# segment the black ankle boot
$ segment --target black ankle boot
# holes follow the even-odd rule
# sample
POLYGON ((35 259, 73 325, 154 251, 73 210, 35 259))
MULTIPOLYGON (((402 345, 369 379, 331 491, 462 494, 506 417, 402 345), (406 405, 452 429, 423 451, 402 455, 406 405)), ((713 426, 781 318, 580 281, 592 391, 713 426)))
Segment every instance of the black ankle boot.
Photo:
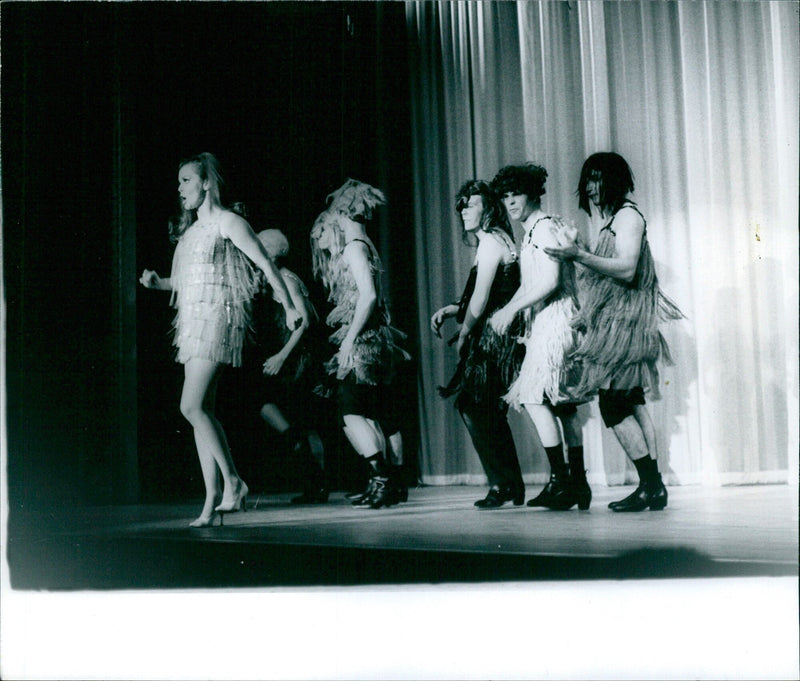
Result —
POLYGON ((650 508, 650 510, 663 510, 667 504, 667 491, 661 478, 660 474, 656 473, 651 479, 645 482, 641 482, 634 492, 627 497, 619 501, 610 503, 609 508, 616 512, 638 512, 650 508))
POLYGON ((585 475, 585 470, 574 470, 570 468, 570 482, 575 499, 580 510, 585 510, 589 509, 592 497, 592 493, 585 475))
POLYGON ((550 479, 541 492, 535 498, 528 501, 526 506, 533 507, 544 507, 554 510, 569 510, 577 501, 573 488, 565 471, 551 473, 550 479))
POLYGON ((473 504, 480 509, 492 509, 501 507, 505 502, 510 501, 516 506, 523 505, 525 491, 524 486, 515 488, 510 485, 499 486, 493 485, 485 498, 477 501, 473 504))
POLYGON ((382 507, 388 507, 397 503, 397 496, 390 478, 382 476, 375 476, 373 479, 373 486, 368 501, 370 507, 374 509, 378 509, 382 507))

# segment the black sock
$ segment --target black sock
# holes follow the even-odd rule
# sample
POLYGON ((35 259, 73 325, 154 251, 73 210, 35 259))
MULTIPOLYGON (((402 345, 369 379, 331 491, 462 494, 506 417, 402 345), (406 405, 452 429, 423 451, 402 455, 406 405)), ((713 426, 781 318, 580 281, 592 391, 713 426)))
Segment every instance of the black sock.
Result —
POLYGON ((562 444, 557 444, 559 445, 544 448, 551 468, 551 471, 558 476, 562 475, 566 472, 567 466, 564 460, 563 448, 562 444))
POLYGON ((388 473, 385 462, 384 461, 381 452, 376 452, 373 456, 366 457, 366 461, 370 466, 371 472, 375 475, 387 477, 388 473))
POLYGON ((568 448, 568 456, 569 466, 573 479, 585 479, 585 473, 584 452, 582 446, 573 446, 568 448))
POLYGON ((633 461, 641 482, 645 484, 648 484, 656 480, 659 476, 656 461, 648 455, 633 461))

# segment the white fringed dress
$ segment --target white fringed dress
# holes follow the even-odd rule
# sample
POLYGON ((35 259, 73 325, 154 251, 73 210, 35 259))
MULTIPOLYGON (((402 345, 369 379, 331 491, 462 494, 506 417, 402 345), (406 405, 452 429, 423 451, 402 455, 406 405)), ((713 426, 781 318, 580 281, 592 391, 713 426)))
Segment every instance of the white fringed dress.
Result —
POLYGON ((192 358, 200 358, 237 367, 241 366, 242 347, 251 322, 251 300, 256 290, 256 280, 254 268, 244 254, 228 239, 221 235, 219 221, 197 221, 187 228, 178 241, 173 258, 171 277, 172 292, 171 303, 178 310, 173 323, 174 333, 173 343, 177 348, 176 361, 185 363, 192 358))

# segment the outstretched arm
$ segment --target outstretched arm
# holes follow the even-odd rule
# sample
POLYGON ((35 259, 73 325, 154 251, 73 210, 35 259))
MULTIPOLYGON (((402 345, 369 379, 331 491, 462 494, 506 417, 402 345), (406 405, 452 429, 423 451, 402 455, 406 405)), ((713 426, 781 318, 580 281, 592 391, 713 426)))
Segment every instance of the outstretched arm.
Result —
POLYGON ((574 244, 552 246, 545 248, 545 252, 552 257, 561 260, 573 260, 603 275, 629 283, 633 280, 636 275, 644 230, 644 222, 639 213, 632 209, 622 209, 617 214, 614 220, 614 229, 616 233, 615 252, 612 257, 600 257, 574 244))
POLYGON ((142 274, 139 280, 142 285, 146 288, 151 289, 168 291, 172 290, 171 278, 162 278, 154 271, 145 269, 142 274))
POLYGON ((300 323, 301 318, 293 303, 285 284, 277 268, 256 236, 248 222, 238 215, 231 213, 230 219, 224 222, 221 228, 222 236, 226 237, 263 271, 278 300, 284 308, 288 328, 293 329, 300 323))

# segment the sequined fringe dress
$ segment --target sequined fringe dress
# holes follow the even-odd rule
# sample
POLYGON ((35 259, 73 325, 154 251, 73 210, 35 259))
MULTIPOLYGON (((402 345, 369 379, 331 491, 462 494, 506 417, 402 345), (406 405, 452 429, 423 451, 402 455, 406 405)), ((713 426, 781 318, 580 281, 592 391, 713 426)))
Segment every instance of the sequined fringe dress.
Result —
POLYGON ((178 240, 173 259, 171 276, 172 292, 171 303, 178 310, 173 323, 174 333, 173 343, 177 348, 176 361, 185 363, 192 358, 204 359, 237 367, 241 366, 242 347, 251 322, 250 301, 256 290, 256 278, 252 265, 232 242, 221 235, 219 222, 213 221, 203 222, 199 221, 191 225, 178 240))
MULTIPOLYGON (((628 283, 599 274, 588 268, 582 268, 579 279, 581 309, 572 324, 584 336, 574 355, 583 365, 582 379, 577 390, 584 395, 591 395, 601 388, 628 389, 641 386, 654 398, 659 397, 659 375, 657 363, 662 358, 667 364, 672 362, 667 344, 659 328, 660 322, 681 319, 683 315, 676 305, 661 292, 655 270, 655 266, 647 239, 645 224, 637 270, 632 282, 628 283)), ((601 257, 614 257, 616 234, 612 227, 617 212, 601 230, 594 253, 601 257)), ((641 213, 634 203, 626 202, 620 209, 629 208, 641 213)))
MULTIPOLYGON (((575 389, 580 377, 580 365, 570 358, 578 336, 572 326, 572 320, 578 310, 575 292, 574 266, 570 263, 561 263, 559 269, 559 283, 555 291, 544 301, 528 312, 528 330, 524 339, 525 355, 518 376, 505 395, 506 401, 518 410, 525 404, 559 404, 578 401, 575 389)), ((541 276, 540 272, 545 263, 551 262, 543 248, 555 242, 549 231, 552 225, 561 222, 559 218, 548 216, 538 219, 524 237, 520 255, 522 287, 529 291, 541 276)))
MULTIPOLYGON (((352 372, 355 376, 357 384, 378 385, 391 383, 400 361, 410 359, 410 355, 399 345, 407 337, 404 333, 391 326, 389 313, 380 293, 379 281, 382 268, 380 258, 373 244, 369 240, 357 239, 367 245, 369 253, 369 264, 378 292, 378 303, 364 328, 356 339, 350 356, 346 365, 340 365, 338 354, 325 363, 326 371, 341 381, 352 372)), ((330 298, 334 305, 326 320, 329 327, 338 327, 328 339, 337 346, 341 345, 353 320, 358 298, 358 288, 349 266, 342 259, 342 266, 336 281, 331 285, 330 298)))
MULTIPOLYGON (((499 266, 492 284, 484 312, 474 325, 462 351, 458 366, 448 385, 439 388, 440 395, 446 398, 456 394, 456 406, 467 400, 475 404, 502 409, 507 408, 502 397, 516 376, 524 354, 524 348, 517 340, 521 327, 521 315, 517 318, 507 334, 498 335, 487 321, 490 316, 508 302, 519 287, 520 271, 513 243, 503 234, 502 239, 513 256, 513 261, 499 266)), ((474 292, 478 271, 477 264, 472 267, 463 293, 460 299, 456 322, 463 323, 470 300, 474 292)))

